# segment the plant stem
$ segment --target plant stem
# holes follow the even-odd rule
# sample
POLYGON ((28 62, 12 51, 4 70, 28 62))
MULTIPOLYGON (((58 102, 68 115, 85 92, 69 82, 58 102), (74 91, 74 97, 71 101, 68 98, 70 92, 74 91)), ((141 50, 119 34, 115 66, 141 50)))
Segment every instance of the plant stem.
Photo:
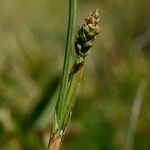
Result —
POLYGON ((56 111, 58 119, 59 118, 61 111, 63 105, 65 101, 65 99, 64 99, 67 88, 68 83, 69 79, 70 68, 71 60, 73 52, 74 47, 75 35, 76 16, 77 10, 77 0, 69 0, 69 15, 68 28, 67 37, 66 48, 64 62, 63 68, 62 79, 60 87, 60 90, 56 106, 56 111))
MULTIPOLYGON (((83 64, 82 67, 77 72, 70 74, 70 81, 68 87, 68 88, 65 99, 66 99, 65 104, 63 108, 62 114, 61 115, 60 126, 63 131, 65 131, 68 123, 70 119, 72 112, 75 101, 79 87, 82 76, 83 70, 83 64)), ((77 56, 74 64, 76 65, 78 64, 82 64, 80 63, 84 64, 84 59, 82 57, 78 56, 77 56)))
POLYGON ((62 77, 61 82, 60 89, 59 93, 55 110, 54 126, 52 129, 52 133, 47 150, 58 150, 60 146, 61 140, 63 136, 62 137, 63 132, 60 124, 61 114, 63 114, 64 106, 66 102, 66 101, 65 97, 67 92, 69 81, 69 77, 71 66, 71 60, 73 52, 75 40, 75 28, 76 22, 77 4, 77 0, 69 0, 69 18, 68 25, 67 38, 65 54, 64 61, 62 77))
POLYGON ((127 135, 126 139, 125 150, 133 150, 134 146, 134 141, 135 135, 137 124, 139 118, 139 114, 141 109, 142 103, 144 96, 145 90, 147 86, 147 82, 144 80, 142 80, 137 91, 136 97, 135 97, 133 105, 131 114, 128 128, 127 135))
POLYGON ((55 116, 53 132, 52 138, 50 143, 50 150, 58 150, 62 141, 62 139, 64 135, 68 124, 71 117, 72 112, 75 101, 79 86, 82 77, 83 69, 84 60, 81 56, 77 56, 74 64, 73 67, 79 64, 82 64, 80 69, 75 72, 71 73, 69 73, 70 77, 69 79, 69 83, 66 94, 65 98, 65 102, 63 108, 61 112, 60 119, 60 120, 58 123, 56 116, 55 116))

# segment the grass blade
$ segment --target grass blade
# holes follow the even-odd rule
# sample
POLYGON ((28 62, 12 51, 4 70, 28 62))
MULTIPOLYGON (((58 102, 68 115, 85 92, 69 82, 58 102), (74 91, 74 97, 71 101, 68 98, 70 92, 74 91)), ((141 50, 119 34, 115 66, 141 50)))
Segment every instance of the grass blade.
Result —
POLYGON ((139 116, 139 115, 141 108, 144 95, 146 87, 147 87, 147 83, 144 81, 142 81, 139 86, 138 90, 137 91, 136 97, 135 97, 133 105, 131 114, 129 123, 129 127, 128 128, 126 141, 125 150, 133 150, 134 140, 136 129, 139 116))

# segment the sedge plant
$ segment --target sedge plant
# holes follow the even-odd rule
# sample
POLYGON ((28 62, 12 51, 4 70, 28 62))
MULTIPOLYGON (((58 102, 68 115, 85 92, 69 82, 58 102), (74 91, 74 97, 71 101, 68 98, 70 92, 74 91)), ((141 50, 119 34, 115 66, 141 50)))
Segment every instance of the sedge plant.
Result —
POLYGON ((84 64, 88 54, 89 54, 92 47, 94 41, 99 33, 99 28, 98 23, 100 19, 99 16, 99 10, 97 9, 91 12, 89 17, 85 19, 85 21, 83 25, 79 28, 76 38, 75 37, 75 32, 77 4, 77 0, 69 0, 69 16, 68 31, 66 47, 62 77, 61 82, 60 89, 56 105, 53 122, 52 129, 50 134, 50 138, 47 150, 58 150, 60 147, 60 145, 64 136, 71 116, 75 102, 79 86, 82 76, 84 64), (73 65, 71 60, 71 58, 72 60, 74 56, 74 59, 75 57, 73 65))

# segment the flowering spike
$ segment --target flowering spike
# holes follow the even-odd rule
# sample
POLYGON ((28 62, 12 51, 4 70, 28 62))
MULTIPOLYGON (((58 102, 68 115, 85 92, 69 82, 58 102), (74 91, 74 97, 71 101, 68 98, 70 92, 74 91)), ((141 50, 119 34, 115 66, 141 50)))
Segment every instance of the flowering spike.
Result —
POLYGON ((98 25, 99 19, 100 21, 99 14, 99 10, 97 9, 92 12, 91 12, 89 17, 85 19, 85 23, 79 28, 78 35, 76 38, 75 46, 76 52, 76 54, 82 56, 82 57, 86 57, 86 56, 89 52, 89 51, 91 48, 93 44, 93 41, 97 38, 95 37, 99 34, 99 30, 100 30, 98 25))

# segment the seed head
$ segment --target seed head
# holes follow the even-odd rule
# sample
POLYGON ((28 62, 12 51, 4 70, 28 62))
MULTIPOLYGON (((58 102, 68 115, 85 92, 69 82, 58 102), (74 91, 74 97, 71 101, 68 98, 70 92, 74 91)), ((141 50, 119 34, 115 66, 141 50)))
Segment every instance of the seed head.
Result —
POLYGON ((95 37, 99 34, 99 30, 100 30, 98 25, 99 19, 100 21, 99 14, 99 10, 97 9, 95 10, 94 11, 90 13, 89 17, 85 19, 85 23, 79 28, 78 34, 76 38, 75 46, 77 55, 82 55, 80 56, 85 57, 89 52, 89 51, 91 48, 93 44, 93 41, 97 38, 95 37))

